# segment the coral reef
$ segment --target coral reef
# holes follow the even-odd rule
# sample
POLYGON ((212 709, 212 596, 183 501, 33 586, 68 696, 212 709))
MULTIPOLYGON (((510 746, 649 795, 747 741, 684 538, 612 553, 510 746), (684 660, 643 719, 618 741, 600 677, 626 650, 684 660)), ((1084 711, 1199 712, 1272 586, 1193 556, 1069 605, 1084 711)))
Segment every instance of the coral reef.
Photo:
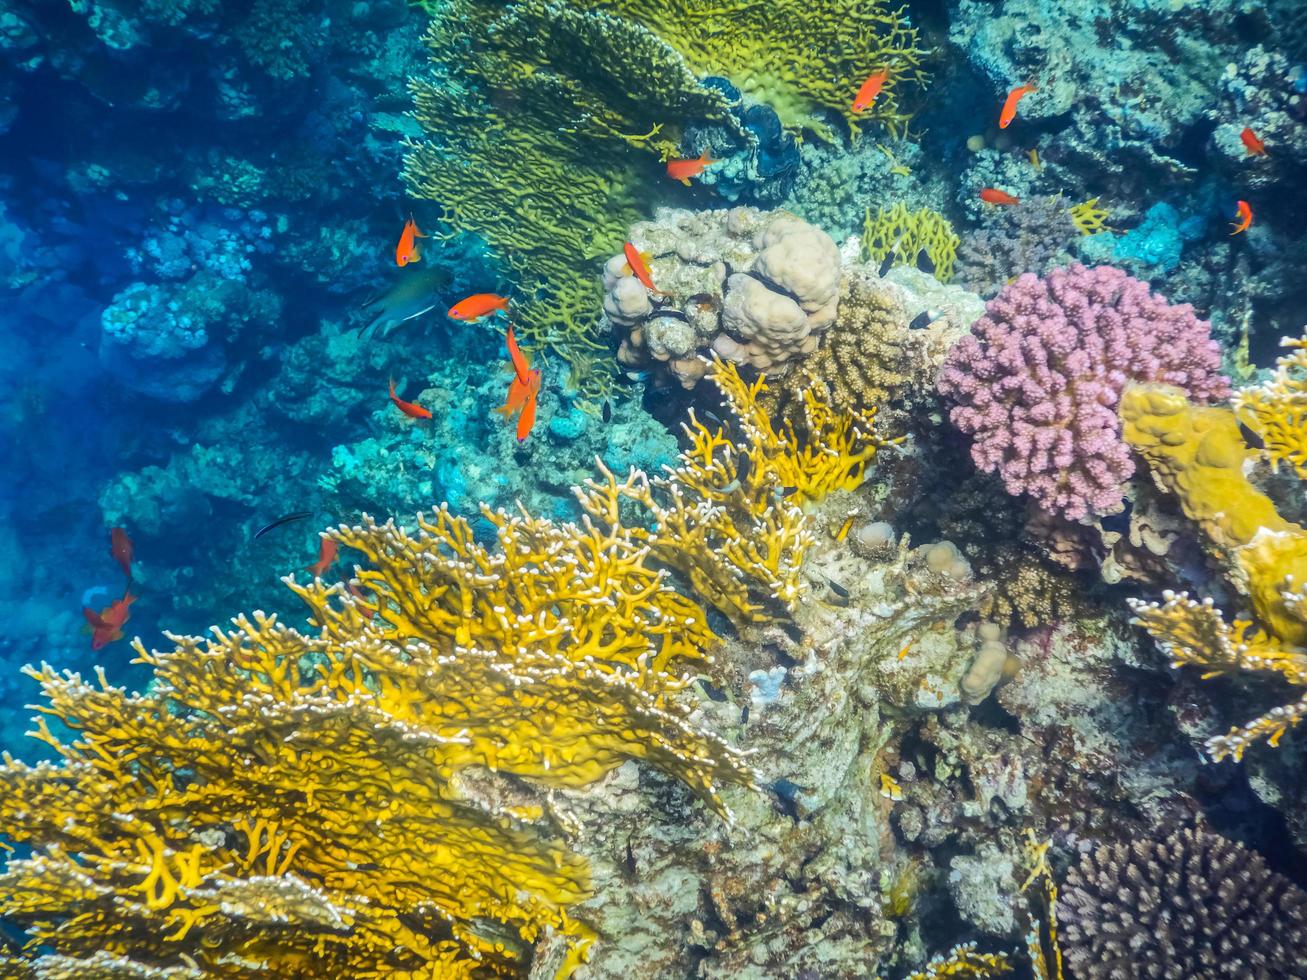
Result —
POLYGON ((703 355, 710 353, 768 374, 779 374, 790 362, 816 349, 820 333, 834 323, 839 300, 841 263, 839 250, 827 234, 786 212, 763 213, 746 207, 723 211, 695 212, 661 209, 653 222, 636 223, 629 235, 636 248, 650 254, 651 279, 663 295, 650 297, 621 254, 610 259, 604 268, 604 314, 619 341, 618 360, 629 368, 664 367, 683 387, 692 388, 707 372, 703 355))
POLYGON ((950 416, 955 426, 973 438, 972 456, 979 469, 999 474, 1009 494, 1028 494, 1040 507, 1073 520, 1117 509, 1123 495, 1122 484, 1134 471, 1128 448, 1121 439, 1116 407, 1127 380, 1176 382, 1200 400, 1222 398, 1229 392, 1227 380, 1218 373, 1221 352, 1202 321, 1186 306, 1171 306, 1145 284, 1112 267, 1089 269, 1077 264, 1040 278, 1026 273, 987 304, 986 314, 952 350, 939 382, 940 392, 953 403, 950 416))
POLYGON ((958 254, 958 276, 966 286, 982 296, 992 296, 1013 278, 1024 273, 1045 274, 1054 266, 1071 262, 1070 248, 1076 236, 1076 225, 1064 202, 1059 197, 1043 195, 1023 199, 1018 205, 1001 209, 987 219, 980 230, 971 232, 962 239, 958 254))
POLYGON ((918 265, 923 252, 931 271, 943 282, 948 283, 952 277, 959 239, 946 217, 928 208, 910 212, 901 201, 892 207, 879 209, 874 216, 870 208, 866 209, 861 242, 863 260, 880 267, 888 260, 893 265, 918 265))
POLYGON ((1233 407, 1240 422, 1250 428, 1262 442, 1262 451, 1274 469, 1285 463, 1301 478, 1307 479, 1307 338, 1286 338, 1280 343, 1290 351, 1278 358, 1272 377, 1261 385, 1238 389, 1234 394, 1233 407))
POLYGON ((1190 826, 1137 841, 1088 849, 1069 871, 1057 905, 1066 960, 1077 980, 1095 980, 1128 976, 1148 980, 1172 977, 1290 978, 1306 976, 1301 952, 1307 948, 1307 893, 1268 868, 1260 854, 1208 830, 1190 826))

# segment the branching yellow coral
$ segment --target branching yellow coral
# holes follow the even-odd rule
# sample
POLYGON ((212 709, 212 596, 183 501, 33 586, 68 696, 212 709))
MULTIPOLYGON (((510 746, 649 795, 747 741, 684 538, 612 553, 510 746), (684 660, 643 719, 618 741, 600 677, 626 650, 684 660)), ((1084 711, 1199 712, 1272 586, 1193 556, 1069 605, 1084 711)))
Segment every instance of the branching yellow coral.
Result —
POLYGON ((581 506, 591 518, 643 543, 662 564, 679 572, 689 583, 693 592, 739 623, 771 619, 794 604, 800 592, 799 567, 812 538, 799 504, 806 499, 819 499, 834 489, 852 489, 862 482, 867 466, 885 442, 872 433, 873 412, 840 415, 810 389, 805 395, 808 437, 801 440, 787 423, 778 434, 757 399, 765 386, 761 378, 751 385, 743 381, 734 365, 715 360, 709 374, 724 394, 748 443, 737 447, 720 428, 711 430, 696 421, 686 430, 692 445, 666 477, 653 479, 634 468, 622 481, 600 464, 603 480, 590 480, 577 494, 581 506), (638 504, 652 518, 653 527, 623 526, 622 501, 638 504))
POLYGON ((926 207, 910 213, 901 201, 888 209, 880 208, 874 215, 869 207, 865 212, 862 245, 862 260, 879 265, 892 255, 895 265, 915 265, 919 253, 924 251, 933 265, 935 276, 942 282, 948 282, 952 277, 957 248, 960 240, 946 217, 926 207))
POLYGON ((1001 976, 1013 972, 1013 968, 1007 956, 1001 953, 989 954, 976 952, 975 943, 968 943, 956 947, 947 954, 936 957, 926 964, 922 971, 912 973, 904 980, 961 980, 966 977, 976 980, 1001 976))
POLYGON ((1237 417, 1262 439, 1264 447, 1263 452, 1276 470, 1282 464, 1289 465, 1300 479, 1307 479, 1307 337, 1301 338, 1283 338, 1281 344, 1290 351, 1277 359, 1274 376, 1263 385, 1241 389, 1235 393, 1233 403, 1237 417))
POLYGON ((1109 213, 1097 206, 1098 198, 1096 197, 1072 206, 1068 210, 1073 222, 1083 237, 1106 230, 1110 230, 1106 223, 1109 213))
POLYGON ((301 634, 258 612, 209 638, 174 637, 171 651, 138 654, 155 672, 149 692, 135 695, 44 666, 36 671, 53 715, 77 735, 68 742, 40 720, 37 733, 63 760, 30 767, 8 758, 0 770, 0 824, 10 838, 31 844, 33 856, 11 861, 0 879, 0 915, 27 926, 33 942, 23 957, 0 957, 0 967, 16 970, 32 960, 50 975, 93 976, 97 956, 145 969, 193 968, 208 976, 456 977, 522 973, 533 941, 547 928, 572 938, 574 964, 590 934, 567 910, 589 893, 588 867, 562 843, 563 826, 541 788, 587 786, 627 759, 641 759, 678 778, 721 812, 720 785, 754 780, 736 752, 692 723, 678 693, 712 638, 703 609, 669 588, 642 541, 624 533, 486 511, 499 536, 494 548, 476 543, 469 523, 441 508, 414 533, 368 521, 329 534, 364 557, 357 597, 336 585, 288 583, 308 604, 318 629, 301 634))
POLYGON ((1307 716, 1307 654, 1296 648, 1288 648, 1249 621, 1238 619, 1228 624, 1210 598, 1197 603, 1185 594, 1166 593, 1162 604, 1130 600, 1136 623, 1145 628, 1176 666, 1192 665, 1204 669, 1204 678, 1241 672, 1278 674, 1286 682, 1303 690, 1298 700, 1273 709, 1253 721, 1207 741, 1208 752, 1218 761, 1230 755, 1238 762, 1251 744, 1264 739, 1272 746, 1277 745, 1284 734, 1307 716))

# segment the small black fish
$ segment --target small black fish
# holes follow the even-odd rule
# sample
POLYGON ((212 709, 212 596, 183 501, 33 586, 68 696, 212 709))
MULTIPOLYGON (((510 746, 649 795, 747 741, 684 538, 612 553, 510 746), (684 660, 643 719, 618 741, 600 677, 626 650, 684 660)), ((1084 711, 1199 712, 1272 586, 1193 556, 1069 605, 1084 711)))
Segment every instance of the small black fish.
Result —
POLYGON ((788 779, 782 778, 773 782, 766 787, 774 797, 773 802, 778 811, 790 817, 796 824, 800 822, 802 815, 800 811, 801 804, 798 798, 800 793, 807 792, 808 788, 800 786, 788 779))
POLYGON ((780 488, 780 493, 781 497, 788 497, 793 495, 798 492, 799 488, 798 486, 788 486, 780 488))
POLYGON ((1260 450, 1265 448, 1264 440, 1257 433, 1242 422, 1239 422, 1239 428, 1242 436, 1245 442, 1249 447, 1260 450))
POLYGON ((909 323, 908 330, 919 330, 924 329, 930 325, 934 318, 928 310, 920 313, 909 323))
POLYGON ((746 482, 752 467, 751 457, 746 454, 738 454, 736 458, 736 478, 742 485, 746 482))
POLYGON ((602 404, 601 414, 602 420, 605 424, 611 422, 612 416, 612 406, 610 401, 606 400, 602 404))
POLYGON ((929 274, 934 274, 936 270, 935 264, 924 248, 918 251, 916 259, 916 265, 918 269, 929 274))
POLYGON ((625 846, 625 866, 628 873, 635 874, 637 870, 637 863, 630 837, 628 837, 625 846))
POLYGON ((848 599, 850 596, 850 591, 835 581, 828 578, 828 584, 832 591, 838 596, 843 599, 848 599))
POLYGON ((725 425, 719 416, 710 410, 705 409, 700 412, 705 420, 718 427, 724 429, 725 425))
POLYGON ((307 519, 313 516, 313 512, 293 512, 280 517, 259 529, 253 536, 253 540, 256 540, 268 532, 278 527, 291 523, 307 519))
POLYGON ((891 249, 882 262, 877 274, 883 278, 890 270, 894 264, 896 256, 896 249, 891 249))

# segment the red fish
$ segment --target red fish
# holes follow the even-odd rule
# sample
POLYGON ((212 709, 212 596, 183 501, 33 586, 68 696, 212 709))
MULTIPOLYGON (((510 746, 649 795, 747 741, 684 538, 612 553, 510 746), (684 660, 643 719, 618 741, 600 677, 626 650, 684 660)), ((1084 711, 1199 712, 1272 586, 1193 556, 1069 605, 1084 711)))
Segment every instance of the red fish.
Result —
POLYGON ((881 91, 889 76, 888 69, 882 69, 868 76, 857 93, 851 107, 854 113, 860 113, 870 108, 881 91))
POLYGON ((1237 201, 1237 210, 1240 217, 1240 221, 1231 223, 1233 230, 1230 234, 1235 235, 1246 231, 1251 225, 1253 221, 1253 214, 1250 205, 1244 199, 1237 201))
POLYGON ((134 552, 132 541, 122 527, 112 527, 111 532, 111 544, 110 555, 120 566, 129 581, 132 577, 131 568, 134 552))
POLYGON ((668 295, 656 287, 653 282, 648 264, 649 254, 641 252, 629 241, 624 244, 624 253, 627 263, 635 277, 648 289, 659 295, 668 295))
POLYGON ((524 441, 534 425, 537 405, 537 397, 541 382, 541 373, 539 369, 532 370, 517 344, 513 330, 510 325, 506 339, 507 346, 514 373, 505 404, 496 410, 507 418, 520 411, 516 433, 518 442, 524 441))
POLYGON ((98 613, 87 607, 83 607, 83 614, 92 631, 92 649, 97 651, 109 643, 122 638, 122 628, 129 617, 129 606, 138 598, 126 591, 123 597, 115 601, 98 613))
POLYGON ((1249 155, 1255 156, 1266 155, 1265 143, 1259 138, 1251 128, 1245 127, 1240 134, 1240 138, 1247 150, 1249 155))
POLYGON ((402 413, 411 418, 418 419, 432 419, 432 413, 428 410, 417 404, 400 399, 397 395, 394 381, 390 378, 389 387, 390 399, 402 413))
POLYGON ((1037 90, 1034 85, 1026 84, 1012 89, 1008 94, 999 117, 999 127, 1004 130, 1012 123, 1016 115, 1018 102, 1026 95, 1037 90))
POLYGON ((330 567, 336 562, 338 555, 338 544, 334 539, 323 537, 321 541, 319 558, 317 562, 306 568, 320 579, 330 567))
POLYGON ((449 309, 448 316, 453 319, 472 322, 501 310, 507 310, 509 303, 509 299, 490 293, 480 293, 471 295, 457 303, 449 309))
POLYGON ((691 159, 674 159, 667 162, 666 168, 668 176, 672 179, 680 181, 686 186, 690 186, 690 178, 699 176, 707 166, 714 164, 718 161, 709 157, 708 152, 704 151, 699 158, 691 159))
MULTIPOLYGON (((361 588, 357 585, 355 581, 351 580, 346 583, 345 587, 347 592, 356 599, 366 603, 367 598, 361 588)), ((370 607, 360 605, 357 607, 365 618, 370 620, 375 616, 376 610, 370 607)))
POLYGON ((981 200, 987 203, 1002 205, 1015 205, 1020 203, 1020 199, 1000 190, 992 188, 985 188, 980 191, 980 195, 981 200))
POLYGON ((401 267, 420 260, 420 252, 416 239, 426 237, 420 231, 414 219, 410 216, 403 228, 396 250, 396 264, 401 267))

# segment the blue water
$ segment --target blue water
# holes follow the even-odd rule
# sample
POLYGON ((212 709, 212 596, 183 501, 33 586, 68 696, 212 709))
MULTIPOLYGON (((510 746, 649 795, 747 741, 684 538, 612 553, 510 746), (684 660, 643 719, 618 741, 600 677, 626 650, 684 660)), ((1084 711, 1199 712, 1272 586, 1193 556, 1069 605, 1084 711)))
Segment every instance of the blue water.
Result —
MULTIPOLYGON (((170 646, 164 634, 198 634, 256 607, 302 625, 304 606, 279 582, 319 559, 319 530, 366 514, 402 519, 445 502, 493 540, 478 508, 516 505, 561 522, 580 518, 569 488, 589 478, 596 455, 618 474, 633 466, 654 473, 675 461, 687 408, 721 408, 706 384, 690 392, 654 365, 616 364, 620 334, 593 337, 608 380, 604 403, 587 402, 550 348, 532 350, 546 371, 535 429, 522 443, 495 413, 510 377, 501 321, 459 324, 444 311, 467 294, 532 289, 514 278, 512 257, 447 217, 440 201, 413 197, 400 177, 413 140, 440 138, 417 125, 408 80, 431 74, 423 7, 402 1, 131 4, 122 0, 17 0, 0 11, 0 750, 30 761, 51 756, 48 746, 25 737, 38 688, 19 668, 40 662, 136 689, 151 679, 128 645, 170 646), (106 609, 128 589, 135 597, 123 637, 95 650, 84 610, 106 609), (418 271, 396 268, 396 240, 410 215, 429 233, 418 271), (133 544, 130 583, 110 552, 110 528, 124 527, 133 544), (387 396, 392 378, 400 398, 425 404, 434 417, 415 424, 387 396), (253 538, 261 527, 296 511, 308 514, 253 538)), ((712 147, 722 161, 685 190, 646 158, 641 219, 663 204, 699 211, 740 205, 791 210, 841 242, 862 230, 863 212, 898 202, 942 213, 966 243, 1001 221, 979 191, 998 186, 1019 197, 1061 196, 1067 206, 1095 198, 1108 214, 1106 231, 1031 246, 1040 267, 976 272, 1003 280, 1075 260, 1119 266, 1210 322, 1228 369, 1242 340, 1253 369, 1236 383, 1265 379, 1282 336, 1300 336, 1307 318, 1307 24, 1301 3, 952 1, 909 3, 907 16, 933 50, 929 84, 903 97, 914 118, 899 136, 874 121, 855 139, 840 114, 824 109, 831 138, 784 130, 782 110, 722 76, 704 83, 735 102, 737 133, 722 122, 682 121, 686 157, 712 147), (1006 92, 1030 79, 1039 82, 1009 129, 994 124, 1006 92), (1266 143, 1266 156, 1252 155, 1239 133, 1248 126, 1266 143), (1250 203, 1253 225, 1232 236, 1238 202, 1250 203)), ((1307 732, 1295 731, 1251 775, 1297 791, 1251 788, 1246 774, 1186 775, 1186 799, 1222 830, 1269 854, 1275 868, 1307 884, 1302 786, 1307 785, 1307 732)), ((903 529, 945 536, 951 488, 932 484, 925 499, 899 499, 903 529)), ((982 935, 948 906, 948 853, 927 885, 939 935, 956 942, 982 935)), ((972 466, 938 406, 915 401, 906 409, 938 435, 941 466, 972 466)), ((1154 590, 1104 587, 1095 568, 1077 567, 1079 586, 1107 609, 1154 590)), ((780 668, 755 657, 737 672, 766 678, 761 705, 783 696, 780 668)), ((1279 476, 1273 494, 1289 519, 1306 514, 1300 486, 1279 476)), ((1058 809, 1062 874, 1086 831, 1058 809)), ((1136 639, 1151 684, 1172 676, 1149 641, 1136 639)), ((1203 738, 1259 713, 1239 698, 1203 738)), ((1178 724, 1166 750, 1190 758, 1201 739, 1178 724)), ((1159 692, 1158 712, 1208 697, 1185 688, 1159 692)), ((1195 582, 1218 579, 1196 545, 1184 558, 1195 582)), ((600 241, 587 261, 595 279, 622 240, 600 241)), ((1020 724, 991 701, 996 729, 1020 724)), ((1307 976, 1300 966, 1282 965, 1265 976, 1307 976)), ((972 847, 950 837, 942 852, 972 847)))

